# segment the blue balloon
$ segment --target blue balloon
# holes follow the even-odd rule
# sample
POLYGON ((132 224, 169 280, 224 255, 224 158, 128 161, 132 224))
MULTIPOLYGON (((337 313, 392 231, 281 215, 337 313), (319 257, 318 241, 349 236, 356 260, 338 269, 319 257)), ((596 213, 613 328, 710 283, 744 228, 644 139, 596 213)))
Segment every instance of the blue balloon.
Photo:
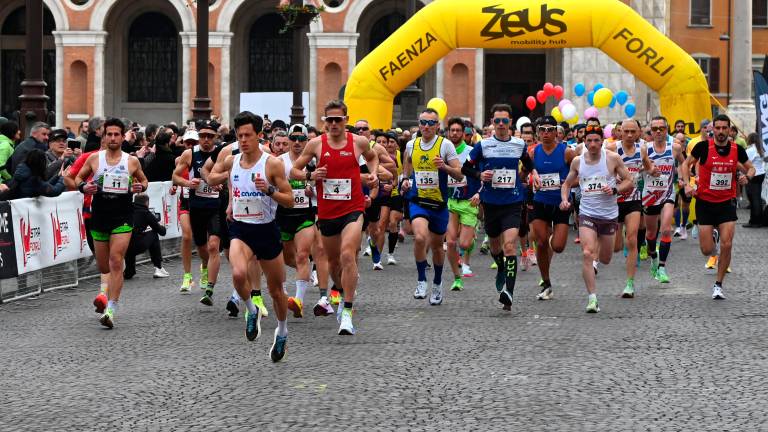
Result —
POLYGON ((617 100, 616 96, 614 95, 609 105, 610 108, 614 108, 616 104, 617 100))
POLYGON ((604 86, 602 83, 598 83, 593 87, 593 91, 596 92, 600 89, 605 87, 604 86))
POLYGON ((576 95, 577 96, 581 97, 585 93, 586 89, 583 83, 577 83, 574 88, 574 92, 576 95))
POLYGON ((622 90, 622 91, 617 92, 615 96, 618 103, 623 106, 628 100, 629 96, 627 92, 622 90))
POLYGON ((633 117, 635 115, 636 111, 636 107, 634 104, 630 103, 626 105, 624 110, 626 115, 629 117, 633 117))
POLYGON ((591 91, 587 96, 587 100, 589 105, 592 106, 594 105, 594 101, 595 91, 591 91))

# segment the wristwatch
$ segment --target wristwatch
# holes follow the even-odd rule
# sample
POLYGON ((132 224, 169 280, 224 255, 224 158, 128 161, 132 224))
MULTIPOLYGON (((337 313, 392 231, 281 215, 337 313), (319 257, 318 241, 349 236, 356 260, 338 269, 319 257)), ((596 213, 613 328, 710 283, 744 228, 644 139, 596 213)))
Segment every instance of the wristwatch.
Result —
POLYGON ((271 196, 275 193, 276 189, 273 185, 269 185, 267 190, 266 193, 267 196, 271 196))
POLYGON ((307 171, 306 175, 306 179, 307 181, 311 181, 311 177, 312 173, 311 171, 307 171))
POLYGON ((612 188, 613 195, 618 195, 618 189, 615 187, 612 188))

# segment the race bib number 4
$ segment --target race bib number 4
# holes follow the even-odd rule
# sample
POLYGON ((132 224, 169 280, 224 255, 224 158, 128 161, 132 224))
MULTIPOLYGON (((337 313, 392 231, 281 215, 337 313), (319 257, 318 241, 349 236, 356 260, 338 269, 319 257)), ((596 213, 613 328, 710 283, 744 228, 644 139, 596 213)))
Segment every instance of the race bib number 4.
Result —
POLYGON ((208 184, 204 181, 202 179, 195 191, 196 196, 204 198, 219 198, 219 191, 214 189, 208 184))
POLYGON ((294 208, 299 209, 305 209, 310 207, 310 199, 306 195, 305 189, 296 189, 291 192, 293 192, 294 204, 294 208))
POLYGON ((351 179, 325 179, 323 182, 323 198, 327 200, 351 200, 351 179))
POLYGON ((549 173, 547 174, 541 174, 540 176, 541 186, 540 190, 543 191, 559 190, 561 185, 560 181, 560 177, 559 173, 549 173))
POLYGON ((602 188, 608 185, 608 179, 604 176, 592 176, 590 177, 582 178, 580 181, 580 187, 583 193, 602 193, 602 188))
POLYGON ((130 180, 128 175, 123 173, 121 174, 105 173, 103 178, 103 182, 102 187, 103 192, 118 194, 126 194, 129 192, 130 184, 130 180))
POLYGON ((516 186, 517 171, 508 169, 497 169, 493 171, 492 184, 492 188, 515 188, 516 186))
POLYGON ((247 198, 235 198, 233 204, 233 218, 238 221, 252 223, 258 223, 262 221, 264 217, 263 201, 261 199, 247 198))
POLYGON ((416 186, 420 189, 437 189, 439 186, 439 179, 437 171, 416 171, 415 174, 416 186))
POLYGON ((710 190, 730 190, 732 187, 733 173, 714 173, 714 172, 710 174, 710 190))

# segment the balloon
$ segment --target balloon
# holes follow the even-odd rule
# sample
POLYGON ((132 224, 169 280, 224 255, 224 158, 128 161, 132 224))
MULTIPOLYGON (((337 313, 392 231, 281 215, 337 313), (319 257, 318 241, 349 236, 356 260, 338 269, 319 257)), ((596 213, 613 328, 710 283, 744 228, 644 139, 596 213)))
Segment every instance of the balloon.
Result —
POLYGON ((619 104, 623 106, 628 100, 629 96, 627 92, 622 90, 616 93, 616 100, 619 104))
POLYGON ((589 105, 594 105, 594 100, 595 92, 593 91, 589 93, 588 92, 587 99, 589 105))
POLYGON ((548 82, 544 84, 543 89, 544 92, 546 96, 552 95, 553 87, 552 83, 548 82))
POLYGON ((536 100, 537 98, 538 102, 544 104, 546 100, 547 96, 543 90, 539 90, 536 95, 536 100))
POLYGON ((561 111, 562 113, 563 108, 567 105, 571 104, 573 103, 569 100, 567 99, 563 99, 558 103, 558 107, 561 111))
POLYGON ((613 97, 613 93, 610 89, 606 88, 601 88, 594 93, 593 101, 593 105, 598 108, 604 108, 609 106, 613 97))
POLYGON ((569 103, 562 108, 561 107, 561 112, 563 115, 564 119, 569 120, 569 122, 572 118, 577 117, 577 111, 576 107, 572 104, 569 103))
POLYGON ((601 89, 605 87, 604 86, 602 83, 598 83, 593 87, 593 91, 596 92, 601 89))
POLYGON ((556 100, 558 100, 562 99, 564 94, 564 90, 562 86, 561 86, 558 85, 553 88, 553 94, 556 100))
POLYGON ((583 83, 577 83, 574 87, 574 93, 579 97, 583 96, 586 90, 586 89, 583 83))
POLYGON ((530 111, 534 110, 536 106, 536 100, 533 96, 529 96, 526 100, 526 105, 530 111))
POLYGON ((563 121, 565 119, 564 118, 559 108, 558 107, 554 107, 551 112, 551 114, 555 119, 558 123, 563 121))
POLYGON ((584 113, 584 118, 588 119, 591 118, 597 118, 599 114, 599 112, 597 108, 593 106, 594 107, 587 108, 584 113))
POLYGON ((607 138, 611 138, 613 137, 612 133, 614 125, 612 124, 608 124, 604 129, 604 137, 607 138))
POLYGON ((616 104, 617 100, 616 96, 614 95, 609 105, 610 108, 614 108, 616 104))
POLYGON ((443 99, 439 98, 433 98, 428 101, 427 108, 431 108, 437 111, 440 119, 444 119, 447 114, 448 108, 446 103, 443 99))
POLYGON ((523 124, 530 123, 532 123, 530 119, 527 117, 523 116, 519 118, 518 119, 516 123, 516 129, 519 130, 523 124))
POLYGON ((626 105, 624 110, 626 115, 629 117, 633 117, 635 115, 636 111, 636 106, 632 103, 630 103, 626 105))
POLYGON ((579 122, 579 118, 578 115, 577 115, 572 118, 573 119, 568 120, 568 124, 572 126, 578 123, 579 122))

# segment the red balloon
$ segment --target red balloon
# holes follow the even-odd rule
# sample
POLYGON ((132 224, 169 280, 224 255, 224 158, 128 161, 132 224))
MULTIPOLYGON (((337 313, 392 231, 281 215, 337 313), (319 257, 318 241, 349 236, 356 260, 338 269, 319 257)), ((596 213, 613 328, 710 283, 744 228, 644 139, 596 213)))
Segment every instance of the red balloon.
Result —
POLYGON ((556 99, 557 100, 563 99, 562 98, 564 94, 564 90, 563 87, 558 85, 553 88, 553 94, 556 99))
POLYGON ((530 111, 534 110, 536 106, 536 100, 533 96, 529 96, 526 100, 526 105, 530 111))
POLYGON ((553 87, 552 83, 548 82, 544 84, 543 89, 545 96, 549 96, 553 94, 552 92, 554 87, 553 87))
POLYGON ((544 104, 547 98, 547 97, 546 93, 542 90, 539 90, 536 95, 536 100, 537 98, 538 102, 544 104))

